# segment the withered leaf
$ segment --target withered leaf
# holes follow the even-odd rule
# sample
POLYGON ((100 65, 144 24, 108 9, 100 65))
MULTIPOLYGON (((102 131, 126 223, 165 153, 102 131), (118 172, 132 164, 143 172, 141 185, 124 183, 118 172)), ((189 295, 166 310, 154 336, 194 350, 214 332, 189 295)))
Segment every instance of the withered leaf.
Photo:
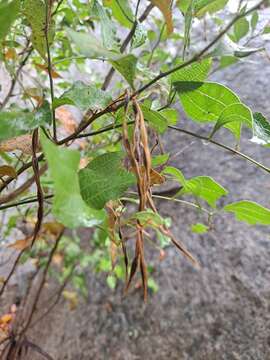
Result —
POLYGON ((16 137, 0 142, 0 151, 7 152, 11 152, 17 150, 21 151, 25 154, 30 155, 32 154, 32 136, 29 134, 25 134, 27 135, 23 135, 16 137))
POLYGON ((172 18, 171 1, 169 0, 151 0, 151 3, 159 8, 159 9, 162 13, 165 19, 167 27, 167 33, 170 34, 173 32, 173 22, 172 18))
POLYGON ((12 178, 16 178, 17 176, 17 174, 15 168, 11 166, 7 165, 2 165, 4 166, 0 166, 0 177, 7 176, 11 177, 12 178))

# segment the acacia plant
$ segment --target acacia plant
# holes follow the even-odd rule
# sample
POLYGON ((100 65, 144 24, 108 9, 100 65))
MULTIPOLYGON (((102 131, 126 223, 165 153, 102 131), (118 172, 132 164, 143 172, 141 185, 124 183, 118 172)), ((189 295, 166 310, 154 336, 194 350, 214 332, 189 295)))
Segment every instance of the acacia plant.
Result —
POLYGON ((180 241, 181 234, 174 234, 170 229, 170 219, 162 217, 155 203, 157 199, 176 202, 180 205, 198 209, 198 224, 192 224, 192 231, 199 233, 210 231, 213 225, 213 217, 232 211, 238 220, 253 224, 270 225, 270 210, 254 202, 243 200, 220 206, 219 198, 227 196, 228 191, 207 174, 187 179, 179 169, 170 166, 171 154, 165 152, 162 143, 164 136, 172 131, 198 138, 214 146, 218 146, 269 173, 270 169, 240 151, 241 130, 244 126, 252 131, 254 143, 270 146, 270 125, 260 110, 247 107, 233 91, 222 84, 207 80, 209 76, 249 57, 268 56, 263 44, 270 32, 270 26, 259 19, 260 10, 268 6, 268 1, 263 0, 256 2, 240 0, 233 9, 228 7, 228 0, 88 0, 0 0, 1 89, 0 118, 0 177, 1 245, 4 256, 12 255, 5 263, 9 273, 0 279, 1 289, 0 348, 3 358, 16 359, 30 348, 49 360, 51 355, 29 340, 28 332, 51 311, 63 294, 72 306, 76 306, 76 290, 87 296, 84 270, 90 268, 106 272, 108 285, 113 288, 120 280, 126 293, 135 283, 141 287, 145 300, 149 288, 155 290, 157 286, 151 277, 144 249, 146 240, 163 254, 162 248, 172 243, 182 254, 196 266, 198 262, 180 241), (17 305, 6 303, 5 295, 10 279, 20 264, 33 260, 36 270, 17 305), (60 287, 41 308, 42 293, 49 274, 57 279, 60 287), (178 126, 179 117, 182 114, 209 133, 205 136, 178 126), (216 133, 223 127, 233 134, 234 142, 228 146, 215 140, 216 133), (90 245, 82 243, 77 232, 78 228, 91 228, 90 245), (170 197, 159 189, 171 182, 179 184, 170 197))

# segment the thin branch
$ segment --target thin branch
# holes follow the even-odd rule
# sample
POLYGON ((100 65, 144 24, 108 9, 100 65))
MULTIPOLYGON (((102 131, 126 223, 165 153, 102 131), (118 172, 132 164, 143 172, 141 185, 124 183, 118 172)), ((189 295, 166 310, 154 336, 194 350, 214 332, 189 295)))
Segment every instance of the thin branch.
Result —
MULTIPOLYGON (((151 3, 150 5, 148 5, 144 12, 139 19, 137 22, 137 20, 134 21, 133 26, 128 34, 120 48, 120 52, 123 53, 126 49, 128 45, 132 39, 138 25, 138 21, 141 23, 146 19, 153 8, 154 7, 151 3)), ((104 82, 102 86, 102 90, 106 90, 108 87, 115 71, 113 67, 112 66, 105 78, 104 82)))
POLYGON ((222 148, 231 152, 232 153, 237 155, 254 164, 268 173, 270 173, 270 169, 247 155, 239 151, 234 149, 231 147, 213 140, 208 137, 194 133, 190 131, 174 126, 168 126, 168 128, 194 137, 208 142, 222 148))
MULTIPOLYGON (((0 211, 15 207, 22 205, 34 203, 38 201, 38 199, 39 198, 35 197, 34 198, 22 200, 17 202, 8 204, 1 206, 0 207, 0 211)), ((52 194, 50 195, 45 195, 43 200, 52 198, 54 195, 52 194)))

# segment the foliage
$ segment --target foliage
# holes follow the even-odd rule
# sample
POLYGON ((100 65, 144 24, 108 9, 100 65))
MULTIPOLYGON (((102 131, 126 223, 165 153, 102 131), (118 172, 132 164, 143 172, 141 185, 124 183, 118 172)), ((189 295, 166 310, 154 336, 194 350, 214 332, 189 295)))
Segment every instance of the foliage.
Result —
MULTIPOLYGON (((22 351, 26 341, 24 336, 31 325, 47 275, 53 273, 60 282, 60 292, 73 310, 78 304, 77 290, 87 297, 88 292, 85 271, 89 267, 106 274, 108 286, 112 289, 122 282, 126 293, 133 284, 142 289, 146 300, 148 288, 155 292, 159 288, 151 275, 152 267, 148 264, 145 249, 147 239, 163 260, 166 247, 172 244, 195 266, 198 262, 170 230, 171 220, 162 216, 155 205, 156 198, 197 209, 197 224, 189 224, 192 233, 204 236, 215 227, 214 218, 232 212, 237 219, 251 225, 270 225, 270 210, 252 201, 244 200, 228 203, 227 196, 230 192, 206 173, 187 179, 181 170, 170 165, 173 154, 165 153, 161 138, 170 130, 188 134, 223 148, 249 161, 268 173, 270 169, 230 146, 216 141, 216 134, 227 129, 234 135, 239 147, 244 127, 254 134, 249 146, 269 146, 270 123, 259 109, 250 109, 235 92, 223 84, 212 81, 211 74, 251 57, 265 55, 265 47, 249 47, 254 38, 261 40, 269 33, 269 24, 260 25, 260 7, 269 5, 267 1, 260 1, 252 7, 245 1, 241 1, 235 13, 227 12, 228 0, 129 1, 94 0, 87 2, 68 0, 51 2, 46 0, 3 0, 0 5, 0 45, 1 61, 11 80, 8 88, 2 88, 3 95, 0 106, 0 211, 4 212, 2 227, 2 240, 17 252, 18 256, 9 276, 2 280, 1 296, 18 263, 32 260, 42 272, 42 281, 37 289, 32 310, 20 333, 13 333, 14 309, 0 318, 0 323, 10 342, 10 351, 22 351), (195 133, 178 126, 180 107, 184 112, 186 118, 199 127, 195 133), (158 189, 164 184, 178 184, 174 196, 164 197, 158 189), (79 235, 81 227, 90 228, 90 243, 84 244, 79 235), (20 229, 20 222, 27 224, 28 232, 11 241, 20 229), (205 36, 199 37, 195 27, 207 29, 205 36), (198 132, 201 128, 206 129, 208 137, 198 132), (140 281, 135 281, 137 270, 141 275, 140 281), (70 280, 71 289, 64 289, 70 280)), ((176 142, 175 153, 180 149, 176 142)))

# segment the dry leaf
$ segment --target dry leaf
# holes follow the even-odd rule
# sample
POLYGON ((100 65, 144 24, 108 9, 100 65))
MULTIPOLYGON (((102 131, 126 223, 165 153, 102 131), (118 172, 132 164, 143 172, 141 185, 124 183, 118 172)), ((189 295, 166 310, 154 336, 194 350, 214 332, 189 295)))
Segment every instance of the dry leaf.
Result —
POLYGON ((63 106, 61 106, 57 108, 55 113, 56 115, 56 117, 63 126, 65 130, 68 134, 73 134, 77 127, 77 123, 75 119, 70 110, 63 106))
POLYGON ((42 105, 44 100, 43 96, 43 92, 42 89, 38 88, 25 88, 24 91, 25 96, 30 97, 37 101, 38 107, 42 105))
POLYGON ((26 154, 31 155, 32 153, 32 136, 29 134, 25 134, 27 135, 23 135, 16 137, 0 142, 0 151, 7 152, 11 152, 17 150, 19 150, 26 154))
POLYGON ((64 228, 64 227, 61 223, 55 222, 47 222, 43 224, 42 229, 45 232, 47 232, 55 236, 58 236, 60 233, 64 228))
POLYGON ((5 325, 11 322, 12 318, 13 318, 12 314, 7 314, 3 315, 0 319, 0 323, 1 325, 5 325))
POLYGON ((82 169, 86 167, 89 163, 89 158, 81 158, 80 161, 79 165, 79 169, 82 169))
POLYGON ((153 169, 151 169, 150 172, 150 184, 151 186, 155 185, 159 185, 163 184, 166 180, 166 178, 155 170, 153 169))
POLYGON ((57 253, 53 256, 52 261, 55 265, 56 265, 60 267, 63 261, 63 255, 59 253, 57 253))
POLYGON ((16 178, 17 176, 17 174, 15 168, 11 166, 7 165, 2 165, 4 166, 0 166, 0 177, 7 176, 11 177, 12 178, 16 178))
POLYGON ((5 53, 4 55, 6 60, 11 60, 16 59, 17 55, 17 54, 14 48, 9 48, 5 53))
POLYGON ((8 248, 14 248, 14 249, 22 251, 23 250, 27 248, 31 245, 32 241, 32 236, 28 237, 24 239, 17 240, 16 242, 9 245, 8 244, 8 248))
MULTIPOLYGON (((45 72, 48 73, 49 73, 47 66, 43 64, 39 64, 35 63, 35 66, 40 69, 43 70, 47 71, 45 72)), ((52 78, 61 78, 61 75, 56 72, 55 70, 51 69, 51 73, 50 71, 52 78)))
POLYGON ((78 304, 78 297, 76 292, 72 291, 64 290, 63 293, 64 298, 69 301, 69 306, 70 310, 72 310, 76 309, 76 308, 78 304))
POLYGON ((172 15, 171 4, 171 0, 151 0, 151 3, 155 6, 157 6, 162 13, 165 19, 167 27, 167 33, 170 34, 173 32, 173 24, 172 15))

